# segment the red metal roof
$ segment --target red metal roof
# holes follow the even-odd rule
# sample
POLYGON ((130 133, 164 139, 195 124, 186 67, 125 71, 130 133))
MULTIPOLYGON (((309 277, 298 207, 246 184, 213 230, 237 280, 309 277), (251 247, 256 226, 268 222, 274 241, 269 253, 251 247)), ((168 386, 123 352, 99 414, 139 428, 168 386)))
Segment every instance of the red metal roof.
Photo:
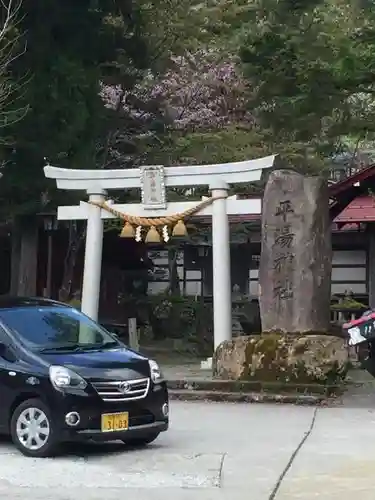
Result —
POLYGON ((367 195, 363 195, 356 198, 343 210, 339 216, 334 219, 334 222, 339 223, 369 222, 375 222, 375 198, 371 196, 367 195))
POLYGON ((344 192, 353 187, 354 184, 359 183, 371 178, 375 177, 375 165, 371 165, 370 167, 364 168, 360 170, 355 174, 339 182, 329 185, 329 196, 335 198, 339 194, 344 192))

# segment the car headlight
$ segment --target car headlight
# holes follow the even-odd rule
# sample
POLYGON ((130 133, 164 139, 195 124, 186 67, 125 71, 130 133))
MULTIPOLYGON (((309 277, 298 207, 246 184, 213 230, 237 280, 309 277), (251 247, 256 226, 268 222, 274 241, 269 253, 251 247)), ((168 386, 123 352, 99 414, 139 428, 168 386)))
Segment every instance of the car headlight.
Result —
POLYGON ((57 389, 64 389, 68 388, 79 389, 85 389, 87 386, 87 382, 79 375, 73 371, 65 367, 61 366, 51 366, 49 369, 49 374, 50 380, 53 386, 57 389))
POLYGON ((161 370, 159 366, 155 361, 151 360, 149 360, 150 371, 151 373, 151 378, 154 383, 160 383, 162 380, 163 382, 163 376, 161 370))

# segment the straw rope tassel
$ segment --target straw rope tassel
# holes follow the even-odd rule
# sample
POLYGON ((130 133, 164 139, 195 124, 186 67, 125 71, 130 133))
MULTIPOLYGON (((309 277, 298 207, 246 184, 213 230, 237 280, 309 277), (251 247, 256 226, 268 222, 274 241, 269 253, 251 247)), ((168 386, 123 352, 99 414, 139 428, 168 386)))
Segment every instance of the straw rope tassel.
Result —
POLYGON ((172 236, 178 237, 182 237, 187 235, 188 233, 187 229, 183 221, 184 220, 179 220, 175 226, 174 227, 172 232, 172 236))
POLYGON ((160 235, 159 234, 155 227, 156 226, 151 226, 151 227, 147 233, 145 240, 146 243, 160 243, 161 241, 160 235))
POLYGON ((134 238, 135 236, 135 230, 133 226, 128 222, 126 222, 120 234, 120 237, 125 238, 134 238))

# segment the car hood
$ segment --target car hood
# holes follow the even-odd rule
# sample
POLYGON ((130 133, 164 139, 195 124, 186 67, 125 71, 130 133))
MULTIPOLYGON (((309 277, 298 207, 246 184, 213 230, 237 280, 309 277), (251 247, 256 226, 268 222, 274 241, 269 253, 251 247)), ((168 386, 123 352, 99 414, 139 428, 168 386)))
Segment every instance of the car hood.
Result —
POLYGON ((68 367, 85 378, 91 380, 128 380, 133 378, 150 377, 150 369, 148 359, 132 351, 125 348, 117 348, 100 351, 77 352, 69 353, 47 353, 40 356, 49 363, 55 365, 60 365, 68 367))

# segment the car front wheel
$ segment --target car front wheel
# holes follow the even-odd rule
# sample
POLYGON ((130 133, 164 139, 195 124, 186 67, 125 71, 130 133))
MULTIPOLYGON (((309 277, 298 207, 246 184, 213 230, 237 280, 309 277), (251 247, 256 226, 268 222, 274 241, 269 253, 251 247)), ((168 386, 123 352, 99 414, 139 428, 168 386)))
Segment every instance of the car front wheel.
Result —
POLYGON ((124 444, 129 445, 127 446, 141 447, 146 446, 151 443, 157 439, 160 433, 158 432, 156 433, 148 434, 144 436, 140 437, 125 439, 123 440, 124 444))
POLYGON ((11 436, 14 444, 24 455, 32 457, 47 457, 55 454, 57 442, 56 442, 53 423, 49 409, 41 400, 35 399, 30 399, 20 404, 15 410, 11 419, 11 436))

